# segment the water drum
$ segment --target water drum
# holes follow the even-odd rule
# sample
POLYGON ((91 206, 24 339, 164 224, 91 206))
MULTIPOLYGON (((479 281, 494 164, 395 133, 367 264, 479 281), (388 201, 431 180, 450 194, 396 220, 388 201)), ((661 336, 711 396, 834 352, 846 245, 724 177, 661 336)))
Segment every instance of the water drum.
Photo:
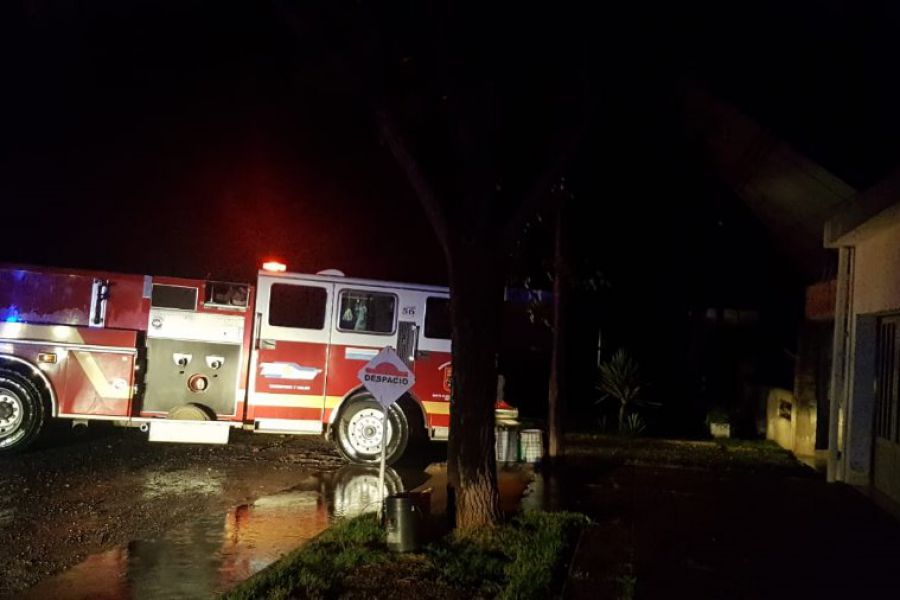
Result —
POLYGON ((519 462, 519 430, 514 428, 507 429, 508 443, 507 453, 505 455, 504 462, 519 462))
POLYGON ((523 461, 530 463, 536 463, 541 459, 543 451, 542 436, 542 431, 538 429, 528 429, 521 431, 520 437, 520 455, 523 461))
POLYGON ((499 462, 505 462, 508 454, 509 444, 509 431, 504 428, 495 428, 495 450, 496 460, 499 462))
POLYGON ((496 430, 496 440, 495 444, 496 458, 497 462, 517 462, 519 458, 518 445, 518 432, 515 428, 498 427, 496 430))

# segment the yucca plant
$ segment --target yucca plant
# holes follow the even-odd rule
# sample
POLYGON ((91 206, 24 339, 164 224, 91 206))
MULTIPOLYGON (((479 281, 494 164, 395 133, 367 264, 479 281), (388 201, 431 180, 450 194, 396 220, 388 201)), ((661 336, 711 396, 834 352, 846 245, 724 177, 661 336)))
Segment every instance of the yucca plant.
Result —
POLYGON ((639 413, 631 413, 626 418, 624 422, 624 428, 622 432, 630 436, 638 436, 646 430, 646 423, 639 413))
POLYGON ((599 379, 596 387, 603 395, 600 400, 614 399, 619 402, 618 421, 618 428, 620 432, 624 432, 625 415, 632 406, 638 404, 642 385, 640 378, 638 364, 624 349, 618 349, 610 359, 599 364, 599 379))

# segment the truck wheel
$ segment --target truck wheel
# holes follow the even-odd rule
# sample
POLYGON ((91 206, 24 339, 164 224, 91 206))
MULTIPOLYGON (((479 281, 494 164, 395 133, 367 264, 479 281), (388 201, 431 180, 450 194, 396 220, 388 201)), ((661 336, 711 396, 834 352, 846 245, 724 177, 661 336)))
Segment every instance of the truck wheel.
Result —
MULTIPOLYGON (((336 439, 339 452, 348 460, 355 463, 377 463, 380 459, 380 452, 382 436, 382 407, 368 394, 363 394, 350 401, 341 411, 336 420, 336 439)), ((409 439, 409 428, 406 416, 401 408, 395 404, 388 409, 388 434, 386 446, 386 463, 391 464, 400 458, 405 450, 409 439)))
POLYGON ((45 408, 40 392, 29 379, 13 371, 0 370, 0 453, 11 453, 24 449, 37 438, 44 424, 45 418, 45 408))

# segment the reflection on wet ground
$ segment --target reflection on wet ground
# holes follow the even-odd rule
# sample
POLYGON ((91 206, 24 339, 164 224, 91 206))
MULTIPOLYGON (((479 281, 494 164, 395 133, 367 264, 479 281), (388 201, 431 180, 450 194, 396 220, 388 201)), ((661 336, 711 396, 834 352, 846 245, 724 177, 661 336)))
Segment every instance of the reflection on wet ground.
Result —
MULTIPOLYGON (((324 530, 334 517, 349 517, 376 510, 378 502, 378 471, 374 468, 347 466, 332 472, 317 472, 300 475, 298 486, 231 509, 224 515, 200 515, 154 539, 141 539, 89 557, 79 565, 28 590, 23 598, 71 600, 79 599, 108 600, 206 598, 222 593, 324 530)), ((446 510, 446 465, 431 465, 424 470, 387 469, 385 493, 431 489, 431 514, 440 514, 446 510)), ((533 476, 528 467, 502 468, 499 478, 503 508, 514 511, 533 476)), ((168 484, 174 474, 180 485, 190 485, 191 472, 152 474, 145 488, 150 492, 168 484)), ((208 478, 193 491, 200 493, 215 493, 215 481, 211 485, 208 478)))

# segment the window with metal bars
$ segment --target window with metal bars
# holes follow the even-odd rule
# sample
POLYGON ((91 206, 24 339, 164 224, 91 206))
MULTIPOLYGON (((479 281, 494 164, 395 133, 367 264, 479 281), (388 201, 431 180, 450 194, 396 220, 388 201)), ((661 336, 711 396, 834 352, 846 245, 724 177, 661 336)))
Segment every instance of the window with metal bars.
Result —
POLYGON ((876 353, 876 390, 875 432, 877 437, 894 442, 900 441, 897 436, 900 432, 900 407, 898 403, 900 388, 900 344, 898 339, 900 316, 884 317, 879 320, 876 353))

